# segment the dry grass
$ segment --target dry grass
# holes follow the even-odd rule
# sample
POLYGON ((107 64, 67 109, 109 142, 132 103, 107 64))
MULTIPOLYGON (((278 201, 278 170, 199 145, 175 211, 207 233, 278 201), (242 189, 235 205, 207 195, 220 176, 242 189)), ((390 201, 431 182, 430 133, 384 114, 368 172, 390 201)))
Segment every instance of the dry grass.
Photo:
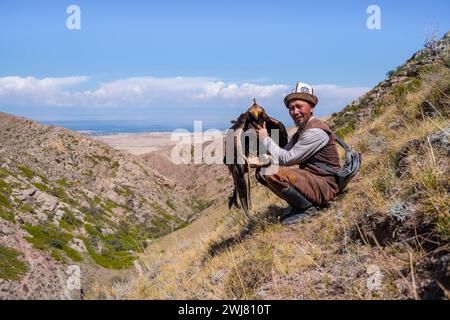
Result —
POLYGON ((420 86, 399 96, 394 93, 385 97, 384 112, 355 131, 345 139, 363 153, 363 164, 360 175, 350 184, 347 192, 339 197, 315 219, 308 224, 285 227, 277 223, 276 215, 285 204, 260 186, 255 186, 254 210, 258 219, 249 225, 240 212, 224 210, 213 231, 201 237, 180 243, 176 241, 161 248, 156 242, 139 258, 143 273, 112 284, 98 285, 89 294, 89 298, 126 299, 391 299, 418 297, 419 278, 415 270, 416 263, 437 251, 448 250, 450 224, 449 177, 449 156, 431 145, 426 138, 433 132, 450 127, 448 114, 449 70, 442 66, 436 66, 422 77, 420 86), (416 212, 433 226, 431 233, 420 235, 420 226, 414 229, 416 233, 412 241, 381 244, 374 235, 366 232, 361 224, 367 214, 376 212, 381 218, 388 216, 393 203, 411 203, 416 212), (376 266, 381 272, 380 286, 371 291, 367 286, 369 266, 376 266), (398 153, 412 140, 418 140, 417 148, 408 154, 399 170, 398 153), (422 109, 424 99, 431 99, 433 104, 440 106, 437 113, 428 116, 422 109), (438 241, 431 252, 427 247, 427 241, 438 241))

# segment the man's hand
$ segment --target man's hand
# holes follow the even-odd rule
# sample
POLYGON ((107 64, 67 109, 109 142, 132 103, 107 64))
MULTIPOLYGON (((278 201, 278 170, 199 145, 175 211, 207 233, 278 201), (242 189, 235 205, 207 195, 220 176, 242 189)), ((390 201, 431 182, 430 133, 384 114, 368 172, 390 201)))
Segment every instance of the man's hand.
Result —
POLYGON ((264 121, 261 127, 258 123, 250 123, 249 126, 256 131, 256 133, 260 140, 264 140, 267 136, 268 138, 268 132, 266 128, 266 122, 264 121))

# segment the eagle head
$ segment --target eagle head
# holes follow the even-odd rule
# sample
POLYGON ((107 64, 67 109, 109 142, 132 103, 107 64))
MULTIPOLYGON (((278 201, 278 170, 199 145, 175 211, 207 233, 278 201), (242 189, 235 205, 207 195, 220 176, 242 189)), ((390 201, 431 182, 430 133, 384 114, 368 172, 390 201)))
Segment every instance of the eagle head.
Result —
POLYGON ((261 125, 263 121, 265 121, 266 116, 265 111, 261 106, 257 104, 255 98, 253 105, 247 110, 247 114, 248 112, 250 122, 256 122, 261 125))

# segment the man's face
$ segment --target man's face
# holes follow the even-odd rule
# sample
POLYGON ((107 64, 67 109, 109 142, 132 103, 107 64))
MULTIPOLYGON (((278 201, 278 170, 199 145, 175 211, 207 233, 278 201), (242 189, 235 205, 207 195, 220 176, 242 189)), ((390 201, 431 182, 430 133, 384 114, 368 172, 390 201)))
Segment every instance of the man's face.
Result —
POLYGON ((288 109, 289 107, 289 113, 296 125, 301 126, 305 125, 311 117, 312 116, 313 108, 311 104, 305 101, 296 99, 289 102, 288 109))

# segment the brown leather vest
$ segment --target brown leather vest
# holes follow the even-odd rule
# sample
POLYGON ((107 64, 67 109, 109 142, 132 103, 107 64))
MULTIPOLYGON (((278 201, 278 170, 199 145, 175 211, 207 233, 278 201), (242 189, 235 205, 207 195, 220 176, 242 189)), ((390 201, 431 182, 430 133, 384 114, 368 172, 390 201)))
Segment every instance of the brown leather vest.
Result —
POLYGON ((305 127, 297 132, 294 138, 298 140, 298 137, 308 129, 317 128, 324 130, 329 136, 329 140, 327 144, 321 149, 313 155, 301 163, 300 163, 299 167, 308 171, 314 174, 322 176, 330 176, 330 174, 322 169, 314 165, 314 161, 318 161, 326 164, 337 172, 340 168, 340 161, 336 146, 336 141, 334 137, 330 128, 324 123, 320 120, 314 117, 309 120, 305 127))

